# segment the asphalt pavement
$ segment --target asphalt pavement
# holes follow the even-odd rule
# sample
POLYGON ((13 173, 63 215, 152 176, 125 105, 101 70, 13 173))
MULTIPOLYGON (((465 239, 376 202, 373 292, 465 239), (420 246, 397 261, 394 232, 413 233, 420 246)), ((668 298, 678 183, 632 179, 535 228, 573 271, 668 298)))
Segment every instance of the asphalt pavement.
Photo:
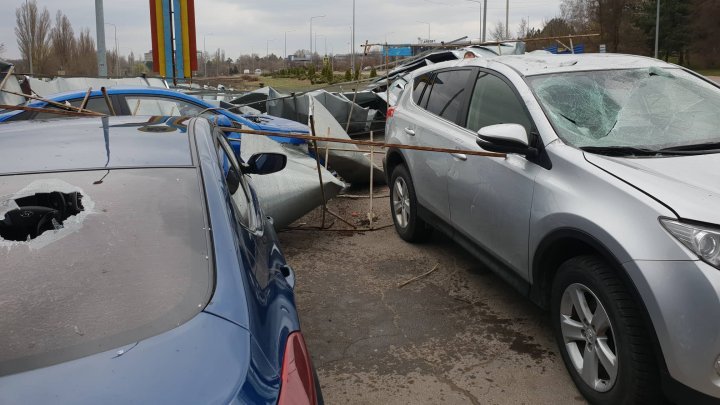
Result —
MULTIPOLYGON (((367 232, 294 230, 281 232, 280 237, 287 259, 297 272, 296 295, 303 331, 318 371, 327 404, 574 404, 584 402, 568 375, 555 345, 549 325, 548 315, 476 261, 465 251, 438 233, 427 243, 415 245, 402 241, 391 226, 380 230, 367 232)), ((336 198, 330 202, 330 209, 357 226, 367 226, 368 199, 336 198)), ((388 197, 373 200, 377 226, 392 224, 388 197)), ((320 211, 316 210, 293 225, 308 227, 320 224, 320 211)), ((375 192, 387 197, 387 187, 375 192)), ((350 190, 354 194, 367 194, 367 190, 350 190)), ((333 228, 346 227, 337 219, 333 228)))

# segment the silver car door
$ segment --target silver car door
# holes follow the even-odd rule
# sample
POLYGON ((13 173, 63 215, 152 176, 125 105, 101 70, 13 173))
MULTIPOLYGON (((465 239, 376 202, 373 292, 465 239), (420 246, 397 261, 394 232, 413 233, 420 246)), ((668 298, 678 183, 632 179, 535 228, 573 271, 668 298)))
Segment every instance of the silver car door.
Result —
MULTIPOLYGON (((448 183, 452 225, 476 243, 518 272, 521 277, 528 279, 528 232, 535 177, 545 169, 517 154, 510 154, 505 158, 492 158, 476 156, 464 156, 454 159, 448 177, 448 183)), ((455 146, 459 149, 481 150, 476 141, 477 130, 484 126, 505 123, 515 123, 523 125, 530 134, 533 126, 526 108, 510 83, 499 76, 481 71, 477 78, 469 105, 469 109, 464 129, 459 131, 455 146)))
MULTIPOLYGON (((473 73, 472 69, 454 69, 438 71, 432 79, 432 86, 424 91, 430 94, 424 96, 420 106, 415 105, 411 118, 407 123, 408 127, 414 134, 406 136, 408 144, 441 148, 452 148, 454 143, 453 139, 458 129, 456 122, 469 97, 470 90, 468 86, 473 73)), ((447 177, 453 158, 445 153, 422 151, 407 151, 408 158, 418 201, 423 206, 445 221, 450 222, 450 210, 448 198, 447 177)))

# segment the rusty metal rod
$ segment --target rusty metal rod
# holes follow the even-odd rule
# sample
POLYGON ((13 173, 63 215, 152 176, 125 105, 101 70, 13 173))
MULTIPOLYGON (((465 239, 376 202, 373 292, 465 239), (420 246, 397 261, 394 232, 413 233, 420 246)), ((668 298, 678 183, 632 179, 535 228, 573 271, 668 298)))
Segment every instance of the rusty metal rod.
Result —
MULTIPOLYGON (((349 152, 362 153, 369 154, 371 150, 367 149, 356 149, 336 148, 331 148, 325 147, 327 148, 321 148, 322 150, 333 151, 340 151, 349 152)), ((374 151, 375 154, 386 154, 386 152, 375 150, 377 151, 374 151)))
POLYGON ((86 110, 82 111, 70 110, 53 109, 49 108, 29 107, 25 106, 5 105, 0 105, 0 109, 13 110, 17 110, 37 112, 54 114, 66 116, 101 117, 106 115, 86 110))
POLYGON ((100 88, 105 101, 112 116, 116 116, 117 115, 111 102, 106 88, 104 86, 100 88))
MULTIPOLYGON (((2 91, 11 94, 20 96, 32 99, 38 101, 46 102, 48 104, 62 109, 67 111, 80 112, 79 108, 50 100, 42 97, 39 97, 22 93, 20 93, 5 89, 0 90, 2 91)), ((105 114, 100 113, 92 111, 84 111, 87 112, 91 112, 95 115, 100 116, 104 116, 105 114)))
POLYGON ((322 223, 321 227, 324 228, 325 226, 325 215, 328 210, 327 208, 325 194, 324 185, 322 177, 322 167, 319 160, 320 159, 319 152, 317 145, 315 128, 314 113, 314 107, 312 101, 310 105, 310 110, 309 121, 311 132, 310 140, 312 140, 315 153, 316 167, 318 172, 320 187, 322 202, 322 223))
POLYGON ((6 83, 9 78, 13 73, 14 69, 14 65, 11 65, 7 72, 5 77, 2 80, 2 82, 0 82, 0 89, 1 91, 4 87, 6 83))
MULTIPOLYGON (((377 147, 424 151, 446 153, 459 153, 476 156, 497 157, 505 158, 507 154, 492 152, 431 147, 411 145, 395 144, 373 141, 356 140, 339 138, 335 138, 315 137, 310 135, 295 133, 284 133, 280 134, 275 132, 251 130, 228 127, 218 127, 221 131, 240 133, 253 135, 272 136, 315 141, 319 140, 331 142, 377 147)), ((227 139, 231 142, 235 141, 239 143, 240 139, 227 139)))
POLYGON ((89 97, 92 91, 92 87, 89 87, 85 95, 79 108, 81 112, 82 111, 85 110, 89 99, 89 97))

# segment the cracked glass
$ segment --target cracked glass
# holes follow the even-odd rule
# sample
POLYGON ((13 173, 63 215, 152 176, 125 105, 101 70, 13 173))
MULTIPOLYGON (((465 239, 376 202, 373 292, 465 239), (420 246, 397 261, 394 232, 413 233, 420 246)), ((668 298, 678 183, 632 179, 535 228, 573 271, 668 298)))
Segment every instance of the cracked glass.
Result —
POLYGON ((566 143, 578 147, 629 147, 653 150, 671 147, 679 147, 720 141, 720 92, 719 88, 681 69, 648 68, 561 73, 535 76, 528 78, 528 82, 560 138, 566 143))

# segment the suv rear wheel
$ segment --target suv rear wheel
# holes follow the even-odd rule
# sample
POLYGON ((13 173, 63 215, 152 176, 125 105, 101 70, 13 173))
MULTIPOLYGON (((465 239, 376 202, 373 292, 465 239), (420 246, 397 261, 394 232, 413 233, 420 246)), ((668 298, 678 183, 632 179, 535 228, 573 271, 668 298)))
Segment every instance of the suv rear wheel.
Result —
POLYGON ((392 216, 396 231, 403 240, 410 242, 418 242, 427 239, 431 232, 431 228, 418 216, 417 211, 418 206, 413 183, 406 166, 400 165, 392 171, 390 187, 390 199, 392 216))
POLYGON ((581 256, 570 259, 561 265, 553 282, 551 301, 552 328, 565 364, 574 382, 583 395, 593 404, 618 404, 657 403, 661 402, 658 373, 650 337, 636 303, 611 267, 596 256, 581 256))

